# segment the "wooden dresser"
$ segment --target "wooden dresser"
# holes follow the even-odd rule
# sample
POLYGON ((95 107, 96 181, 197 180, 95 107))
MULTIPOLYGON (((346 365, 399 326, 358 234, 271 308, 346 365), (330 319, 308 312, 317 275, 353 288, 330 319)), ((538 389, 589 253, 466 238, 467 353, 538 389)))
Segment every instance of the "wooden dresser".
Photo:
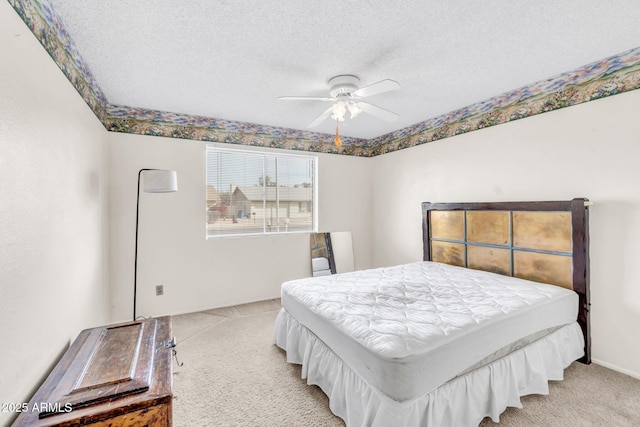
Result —
POLYGON ((27 409, 16 420, 13 426, 70 426, 85 425, 105 427, 110 426, 172 426, 172 374, 171 317, 163 317, 91 329, 82 331, 29 403, 27 409))

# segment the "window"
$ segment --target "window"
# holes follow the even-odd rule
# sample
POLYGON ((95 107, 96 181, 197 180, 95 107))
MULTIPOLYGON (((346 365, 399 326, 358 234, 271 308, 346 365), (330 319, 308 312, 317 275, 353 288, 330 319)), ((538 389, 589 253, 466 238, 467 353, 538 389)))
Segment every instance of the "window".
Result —
POLYGON ((303 232, 316 232, 316 176, 317 158, 313 156, 276 154, 245 150, 236 150, 207 147, 206 156, 206 187, 207 237, 303 232))

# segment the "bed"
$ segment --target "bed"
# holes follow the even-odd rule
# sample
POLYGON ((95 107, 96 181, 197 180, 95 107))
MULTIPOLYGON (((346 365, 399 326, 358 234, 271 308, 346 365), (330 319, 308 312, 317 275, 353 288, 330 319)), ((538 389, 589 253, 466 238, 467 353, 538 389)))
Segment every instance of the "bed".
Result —
POLYGON ((547 394, 549 380, 562 380, 564 368, 576 360, 590 364, 588 237, 588 200, 581 198, 569 201, 547 202, 457 203, 423 203, 423 261, 396 266, 291 281, 282 284, 282 307, 274 327, 275 344, 286 351, 287 362, 302 365, 302 377, 321 388, 329 398, 330 409, 350 426, 477 426, 486 415, 496 421, 507 406, 521 407, 520 397, 529 394, 547 394))

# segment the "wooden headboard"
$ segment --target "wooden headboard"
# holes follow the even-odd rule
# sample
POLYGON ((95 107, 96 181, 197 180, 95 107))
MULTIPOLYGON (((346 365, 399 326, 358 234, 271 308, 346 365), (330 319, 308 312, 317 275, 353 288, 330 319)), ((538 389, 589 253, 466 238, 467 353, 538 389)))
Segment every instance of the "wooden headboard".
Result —
POLYGON ((590 319, 588 233, 588 199, 577 198, 570 201, 468 203, 422 203, 424 260, 439 262, 547 283, 572 289, 579 295, 579 305, 578 322, 582 328, 585 340, 585 356, 579 361, 590 364, 590 319))

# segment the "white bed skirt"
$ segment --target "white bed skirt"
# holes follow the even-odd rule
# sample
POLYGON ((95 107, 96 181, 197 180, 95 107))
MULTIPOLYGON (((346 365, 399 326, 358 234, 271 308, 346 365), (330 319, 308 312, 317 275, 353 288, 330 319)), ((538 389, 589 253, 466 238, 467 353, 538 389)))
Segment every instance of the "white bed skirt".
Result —
POLYGON ((286 351, 287 362, 302 365, 301 377, 309 383, 319 386, 329 398, 331 411, 344 420, 349 427, 361 426, 384 427, 392 426, 455 427, 471 426, 475 427, 487 416, 498 423, 500 414, 508 407, 522 407, 519 397, 531 394, 548 394, 548 380, 562 380, 564 369, 583 355, 583 335, 578 323, 568 325, 529 345, 489 364, 454 379, 415 399, 399 402, 391 399, 365 382, 328 347, 283 308, 279 314, 275 324, 274 337, 276 345, 286 351))

